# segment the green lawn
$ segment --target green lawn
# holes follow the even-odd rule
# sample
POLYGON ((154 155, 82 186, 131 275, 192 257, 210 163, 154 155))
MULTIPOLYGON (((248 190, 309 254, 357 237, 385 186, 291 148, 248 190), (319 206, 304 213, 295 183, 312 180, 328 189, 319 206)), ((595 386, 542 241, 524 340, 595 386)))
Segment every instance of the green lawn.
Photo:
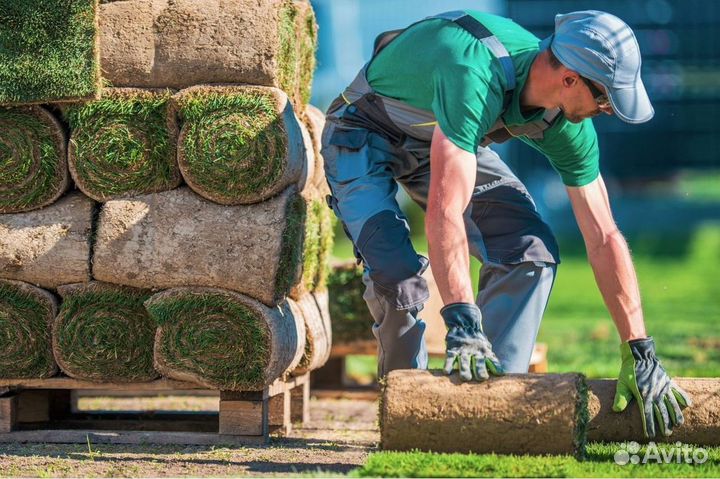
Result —
MULTIPOLYGON (((654 450, 650 450, 647 462, 642 464, 642 459, 646 457, 647 447, 643 447, 637 455, 641 459, 641 463, 620 465, 615 463, 614 455, 621 447, 620 443, 596 443, 588 445, 586 460, 579 461, 571 456, 517 456, 461 454, 411 453, 383 452, 371 454, 363 467, 353 471, 352 476, 359 477, 720 477, 720 448, 708 448, 705 462, 701 464, 677 463, 678 456, 682 462, 685 456, 673 445, 659 445, 661 461, 663 450, 671 459, 669 463, 657 462, 654 450)), ((699 451, 696 458, 703 459, 699 451)), ((687 456, 692 459, 692 451, 687 456)))

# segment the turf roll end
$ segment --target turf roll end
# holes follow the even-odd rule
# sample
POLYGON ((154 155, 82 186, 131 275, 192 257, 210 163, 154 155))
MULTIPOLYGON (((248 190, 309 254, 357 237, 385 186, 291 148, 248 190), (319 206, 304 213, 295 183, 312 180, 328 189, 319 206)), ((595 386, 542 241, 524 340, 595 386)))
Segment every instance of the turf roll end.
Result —
POLYGON ((69 183, 66 148, 66 138, 63 128, 54 116, 44 108, 36 106, 12 108, 0 108, 0 213, 13 213, 34 210, 53 203, 67 190, 69 183))
POLYGON ((236 293, 210 288, 185 287, 171 289, 154 295, 145 304, 148 311, 158 326, 154 350, 156 369, 165 376, 180 380, 192 381, 213 389, 241 391, 260 390, 287 372, 304 348, 304 342, 295 323, 303 319, 295 317, 286 302, 275 308, 269 308, 255 300, 236 293))
POLYGON ((23 282, 0 279, 0 378, 6 379, 25 378, 47 378, 56 374, 57 368, 53 355, 51 343, 51 326, 57 312, 58 302, 51 293, 23 282))
POLYGON ((85 380, 103 382, 138 382, 154 380, 160 375, 153 369, 153 343, 156 327, 142 304, 151 296, 150 292, 121 286, 92 282, 60 286, 57 291, 63 298, 59 313, 53 325, 53 348, 58 365, 70 377, 85 380))
POLYGON ((174 113, 167 108, 172 94, 170 90, 150 90, 127 88, 109 88, 102 91, 102 98, 96 101, 74 105, 66 109, 65 115, 71 128, 71 134, 68 156, 69 169, 77 187, 88 196, 98 201, 105 201, 116 198, 168 190, 179 186, 181 178, 176 158, 176 147, 179 131, 174 113))
POLYGON ((288 300, 299 312, 305 326, 305 345, 303 353, 296 367, 291 373, 296 376, 322 367, 327 361, 330 355, 332 340, 327 304, 328 298, 326 293, 307 293, 296 301, 288 300))
POLYGON ((206 86, 200 85, 180 91, 173 99, 182 125, 178 147, 178 161, 183 177, 190 187, 200 195, 217 203, 227 205, 247 204, 259 202, 271 197, 290 185, 300 182, 307 158, 301 130, 286 94, 276 88, 248 86, 206 86))

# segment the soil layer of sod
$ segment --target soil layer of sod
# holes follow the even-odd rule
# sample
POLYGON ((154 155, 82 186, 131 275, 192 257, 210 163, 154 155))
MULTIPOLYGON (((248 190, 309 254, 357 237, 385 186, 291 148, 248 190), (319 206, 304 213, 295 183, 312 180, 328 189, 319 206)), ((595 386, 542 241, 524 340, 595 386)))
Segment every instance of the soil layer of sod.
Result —
POLYGON ((0 213, 23 212, 43 207, 57 200, 67 189, 69 182, 66 149, 66 138, 62 127, 52 114, 43 108, 35 106, 12 108, 0 108, 0 213))
POLYGON ((160 376, 153 368, 153 344, 156 328, 154 321, 150 318, 142 303, 152 295, 147 291, 107 284, 93 282, 88 284, 75 284, 58 287, 58 292, 63 298, 60 311, 53 325, 53 349, 60 368, 69 376, 79 379, 106 382, 128 382, 149 381, 160 376))
POLYGON ((95 97, 100 85, 96 13, 98 0, 0 0, 0 104, 41 103, 86 99, 95 97))
POLYGON ((53 355, 51 344, 51 324, 57 312, 57 301, 51 293, 23 282, 7 280, 0 280, 0 378, 44 378, 52 376, 58 371, 53 355))
POLYGON ((111 88, 102 90, 102 98, 96 101, 75 105, 66 110, 65 115, 71 128, 68 162, 71 174, 77 186, 88 196, 98 201, 105 201, 116 198, 168 190, 179 186, 181 178, 176 158, 176 148, 178 129, 174 114, 168 112, 168 105, 172 92, 167 90, 119 89, 111 88))

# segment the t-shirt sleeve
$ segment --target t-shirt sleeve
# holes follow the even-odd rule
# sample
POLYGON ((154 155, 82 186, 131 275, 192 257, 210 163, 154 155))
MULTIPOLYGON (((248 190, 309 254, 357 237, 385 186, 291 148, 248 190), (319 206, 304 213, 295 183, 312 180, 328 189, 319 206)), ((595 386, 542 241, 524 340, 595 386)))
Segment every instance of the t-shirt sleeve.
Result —
POLYGON ((436 68, 432 76, 433 94, 432 109, 441 130, 452 142, 460 148, 474 154, 482 138, 492 125, 501 112, 502 104, 502 92, 496 82, 492 82, 492 75, 465 65, 450 65, 436 68))
POLYGON ((596 179, 599 175, 599 152, 597 134, 591 119, 586 119, 579 123, 572 123, 562 116, 553 126, 545 130, 543 139, 532 139, 525 137, 521 137, 522 141, 537 149, 547 157, 552 166, 559 174, 564 184, 568 186, 584 186, 596 179))

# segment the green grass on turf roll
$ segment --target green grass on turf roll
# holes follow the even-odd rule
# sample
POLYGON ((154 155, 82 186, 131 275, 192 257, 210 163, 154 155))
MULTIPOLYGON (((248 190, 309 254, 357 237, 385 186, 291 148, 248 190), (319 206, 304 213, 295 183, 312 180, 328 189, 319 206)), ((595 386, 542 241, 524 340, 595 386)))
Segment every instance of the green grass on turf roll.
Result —
POLYGON ((182 125, 178 147, 178 161, 183 177, 190 187, 200 195, 217 203, 228 205, 256 203, 269 198, 300 179, 306 158, 301 130, 286 95, 279 90, 267 87, 217 86, 197 86, 179 92, 174 99, 182 125))
POLYGON ((53 349, 59 365, 66 374, 77 379, 106 382, 128 382, 149 381, 160 376, 153 368, 153 344, 156 327, 142 304, 152 294, 143 290, 101 283, 92 282, 62 286, 57 289, 63 298, 59 313, 53 325, 53 349))
POLYGON ((51 293, 23 282, 0 279, 0 378, 46 378, 54 375, 57 371, 51 345, 51 324, 57 312, 57 301, 51 293))
POLYGON ((33 210, 50 204, 59 198, 67 189, 69 182, 66 153, 66 138, 62 127, 52 114, 43 108, 35 106, 14 108, 0 108, 0 213, 12 213, 33 210))
POLYGON ((104 201, 122 197, 168 190, 179 186, 181 179, 176 157, 176 148, 178 129, 174 114, 168 112, 169 100, 172 94, 170 90, 154 90, 110 88, 103 90, 101 100, 75 105, 66 110, 65 115, 71 127, 68 161, 71 174, 77 185, 86 195, 98 201, 104 201))
POLYGON ((100 86, 96 12, 98 0, 0 0, 0 104, 46 103, 94 98, 100 86))
POLYGON ((304 338, 298 338, 298 330, 294 322, 303 319, 293 317, 286 302, 276 308, 269 308, 250 298, 233 292, 210 288, 187 287, 170 289, 155 295, 145 303, 147 310, 159 326, 154 348, 156 368, 164 375, 175 379, 193 381, 214 388, 225 390, 256 390, 261 389, 282 375, 299 356, 297 348, 304 348, 304 338))

